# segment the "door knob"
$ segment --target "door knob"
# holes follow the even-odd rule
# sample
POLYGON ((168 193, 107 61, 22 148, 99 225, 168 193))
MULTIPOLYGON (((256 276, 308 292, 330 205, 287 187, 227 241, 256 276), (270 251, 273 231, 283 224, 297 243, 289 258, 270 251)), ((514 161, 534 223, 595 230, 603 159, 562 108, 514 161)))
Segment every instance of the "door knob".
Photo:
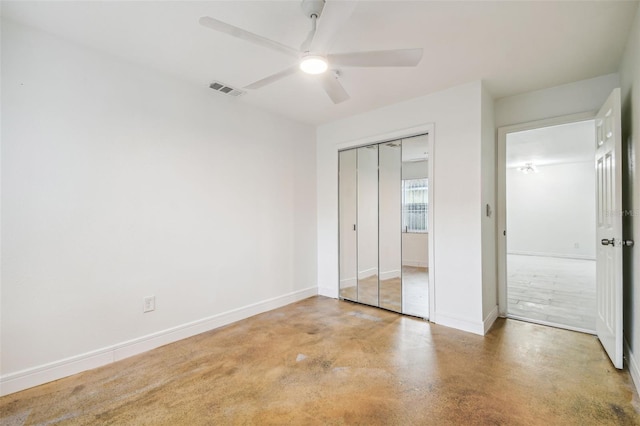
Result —
POLYGON ((634 244, 634 240, 623 240, 622 245, 628 247, 632 247, 634 244))
POLYGON ((601 240, 601 244, 605 246, 610 245, 615 246, 615 238, 611 239, 603 239, 601 240))

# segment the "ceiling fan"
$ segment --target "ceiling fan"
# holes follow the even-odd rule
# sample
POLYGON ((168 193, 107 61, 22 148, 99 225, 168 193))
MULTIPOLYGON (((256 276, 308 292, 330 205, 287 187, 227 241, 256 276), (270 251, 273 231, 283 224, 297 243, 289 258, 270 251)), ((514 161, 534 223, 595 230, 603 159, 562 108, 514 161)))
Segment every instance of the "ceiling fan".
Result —
POLYGON ((297 63, 279 72, 248 85, 245 89, 257 89, 279 80, 300 71, 310 74, 321 74, 320 81, 324 90, 333 102, 337 104, 348 100, 349 96, 339 80, 339 67, 416 67, 422 58, 423 48, 355 52, 345 53, 327 53, 326 48, 329 41, 341 24, 349 18, 357 2, 331 2, 328 10, 334 13, 326 13, 332 20, 323 24, 317 32, 316 21, 320 18, 325 6, 325 0, 302 0, 302 11, 311 21, 311 31, 298 50, 229 24, 207 16, 200 18, 199 23, 206 27, 263 47, 297 58, 297 63))

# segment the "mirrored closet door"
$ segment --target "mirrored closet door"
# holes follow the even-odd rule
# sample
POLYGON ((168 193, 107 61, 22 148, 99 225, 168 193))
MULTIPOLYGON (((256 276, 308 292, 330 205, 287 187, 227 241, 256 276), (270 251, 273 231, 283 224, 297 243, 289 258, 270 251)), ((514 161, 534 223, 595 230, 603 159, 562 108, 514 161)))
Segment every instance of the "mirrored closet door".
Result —
POLYGON ((428 134, 402 140, 402 214, 403 219, 402 228, 402 275, 403 313, 421 317, 427 317, 429 311, 428 292, 428 169, 428 134))
POLYGON ((346 150, 339 152, 339 244, 340 298, 420 317, 428 318, 428 135, 414 137, 346 150))

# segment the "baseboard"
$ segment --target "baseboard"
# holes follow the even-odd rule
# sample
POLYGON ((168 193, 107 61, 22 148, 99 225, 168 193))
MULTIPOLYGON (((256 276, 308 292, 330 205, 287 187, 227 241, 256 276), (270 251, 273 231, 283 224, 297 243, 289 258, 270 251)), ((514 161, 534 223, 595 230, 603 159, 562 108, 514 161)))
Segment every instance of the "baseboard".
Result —
POLYGON ((498 306, 496 305, 485 319, 483 323, 484 323, 484 334, 486 334, 497 319, 499 313, 498 306))
POLYGON ((358 272, 358 279, 362 280, 371 277, 375 275, 378 275, 378 269, 374 267, 375 268, 371 268, 364 270, 358 272))
POLYGON ((509 251, 506 255, 515 255, 534 256, 543 257, 562 258, 582 260, 591 260, 596 261, 595 257, 586 255, 571 254, 553 253, 536 252, 520 251, 509 251))
POLYGON ((396 278, 400 278, 401 276, 401 270, 392 270, 390 271, 381 271, 380 274, 380 280, 386 280, 396 278))
POLYGON ((328 287, 320 286, 317 288, 318 294, 318 295, 336 299, 339 297, 338 287, 328 287))
POLYGON ((353 278, 345 279, 340 281, 340 287, 343 288, 350 287, 354 287, 357 285, 357 281, 358 281, 355 277, 353 278))
POLYGON ((471 321, 467 319, 462 319, 457 317, 451 316, 437 312, 437 321, 433 320, 435 322, 440 325, 457 329, 459 330, 476 334, 483 336, 485 333, 484 326, 484 322, 479 322, 471 321))
POLYGON ((409 260, 403 259, 402 262, 403 266, 420 267, 428 267, 428 263, 427 261, 417 260, 409 260))
POLYGON ((596 335, 596 331, 583 328, 566 325, 553 322, 529 318, 522 316, 507 314, 506 317, 507 318, 530 323, 572 331, 583 333, 587 334, 596 335))
POLYGON ((633 353, 626 338, 623 340, 624 348, 624 353, 627 363, 628 368, 637 392, 640 394, 640 369, 638 364, 636 361, 633 353))
POLYGON ((6 395, 111 363, 171 343, 271 310, 299 301, 318 294, 318 287, 311 287, 296 291, 212 316, 184 324, 114 345, 21 371, 5 375, 0 378, 0 396, 6 395))

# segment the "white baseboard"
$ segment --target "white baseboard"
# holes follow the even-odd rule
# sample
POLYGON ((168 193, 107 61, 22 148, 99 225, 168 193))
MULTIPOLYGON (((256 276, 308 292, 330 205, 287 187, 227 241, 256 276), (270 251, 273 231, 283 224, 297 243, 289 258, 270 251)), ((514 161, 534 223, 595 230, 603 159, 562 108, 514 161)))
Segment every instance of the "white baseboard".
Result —
POLYGON ((484 325, 484 334, 486 334, 489 330, 495 321, 497 320, 499 311, 497 305, 496 305, 485 319, 483 323, 484 325))
POLYGON ((339 292, 337 287, 331 287, 319 286, 317 290, 318 290, 318 295, 327 297, 335 299, 339 299, 339 292))
POLYGON ((311 287, 296 291, 239 308, 191 322, 110 346, 43 365, 4 375, 0 379, 0 396, 6 395, 111 363, 174 342, 274 309, 299 301, 318 294, 318 287, 311 287))
POLYGON ((428 267, 428 262, 423 260, 409 260, 403 259, 402 262, 403 266, 420 267, 428 267))
POLYGON ((457 329, 459 330, 476 334, 483 336, 485 333, 484 327, 484 323, 479 321, 478 322, 447 315, 439 312, 437 314, 437 321, 433 320, 435 322, 440 325, 457 329))
POLYGON ((506 317, 507 318, 530 323, 542 325, 567 330, 574 331, 587 334, 596 335, 596 331, 583 328, 579 327, 575 327, 563 324, 547 321, 529 318, 522 316, 507 314, 506 317))
POLYGON ((371 268, 363 270, 358 272, 358 279, 365 279, 375 275, 378 275, 378 268, 373 267, 375 268, 371 268))
POLYGON ((624 353, 627 363, 628 368, 637 392, 640 394, 640 369, 638 364, 633 353, 630 348, 630 347, 626 338, 623 340, 624 348, 624 353))
POLYGON ((340 287, 343 288, 350 287, 354 287, 356 286, 358 281, 357 278, 353 277, 355 278, 350 278, 341 280, 340 283, 340 287))
POLYGON ((381 271, 380 274, 380 280, 384 280, 396 278, 400 278, 401 276, 401 270, 392 270, 390 271, 381 271))

